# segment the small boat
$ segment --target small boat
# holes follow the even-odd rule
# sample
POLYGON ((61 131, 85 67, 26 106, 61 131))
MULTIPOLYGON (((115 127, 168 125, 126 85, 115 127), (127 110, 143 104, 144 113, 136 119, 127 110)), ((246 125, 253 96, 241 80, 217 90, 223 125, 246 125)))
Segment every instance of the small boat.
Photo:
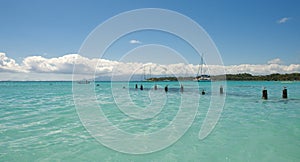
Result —
POLYGON ((200 75, 198 76, 193 79, 194 81, 203 82, 211 82, 211 79, 209 75, 200 75))
POLYGON ((79 84, 90 84, 90 81, 86 80, 82 80, 80 81, 76 82, 79 84))
POLYGON ((203 56, 201 56, 201 65, 200 65, 196 76, 193 80, 193 81, 202 82, 211 82, 211 80, 210 75, 203 74, 203 64, 204 66, 203 56), (200 72, 200 76, 199 74, 200 72))

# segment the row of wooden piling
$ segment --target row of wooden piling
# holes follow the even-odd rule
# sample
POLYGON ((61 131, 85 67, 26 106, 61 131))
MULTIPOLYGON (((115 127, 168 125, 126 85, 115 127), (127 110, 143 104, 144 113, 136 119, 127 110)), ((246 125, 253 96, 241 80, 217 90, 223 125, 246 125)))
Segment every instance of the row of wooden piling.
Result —
MULTIPOLYGON (((168 85, 166 85, 164 89, 165 89, 166 92, 168 92, 168 85)), ((144 89, 142 84, 141 83, 140 90, 143 90, 144 89)), ((155 83, 154 90, 157 90, 158 89, 156 84, 155 83)), ((136 83, 135 88, 136 89, 138 89, 138 85, 136 83)), ((183 87, 181 84, 181 88, 183 92, 183 87)))
MULTIPOLYGON (((262 99, 263 99, 267 100, 268 98, 268 92, 266 88, 265 87, 262 91, 262 99)), ((287 99, 288 97, 287 89, 285 86, 282 91, 282 97, 283 99, 287 99)), ((223 94, 224 92, 223 86, 221 84, 220 89, 220 94, 223 94)), ((184 90, 182 83, 180 87, 180 92, 183 92, 184 90)), ((164 89, 166 93, 167 91, 168 93, 168 85, 166 85, 164 89)), ((203 95, 205 95, 205 91, 203 89, 201 93, 203 95)), ((157 90, 157 86, 155 83, 154 90, 157 90)), ((143 85, 141 85, 140 88, 140 90, 143 90, 143 85)), ((138 85, 136 83, 135 88, 138 89, 138 85)))
MULTIPOLYGON (((142 84, 141 84, 140 88, 138 88, 138 84, 135 84, 135 89, 145 90, 144 89, 144 88, 142 84)), ((224 92, 222 84, 220 87, 220 94, 223 94, 224 92)), ((183 92, 184 90, 184 88, 182 84, 180 86, 180 92, 183 92)), ((167 84, 164 88, 165 92, 168 92, 168 86, 167 84)), ((206 93, 204 90, 204 88, 201 93, 203 95, 207 94, 206 93)), ((155 83, 154 88, 154 90, 157 90, 157 86, 155 83)))
MULTIPOLYGON (((268 92, 266 88, 264 86, 264 89, 262 91, 262 99, 267 100, 268 98, 268 92)), ((287 90, 285 86, 282 91, 282 97, 283 99, 287 99, 288 97, 287 90)))

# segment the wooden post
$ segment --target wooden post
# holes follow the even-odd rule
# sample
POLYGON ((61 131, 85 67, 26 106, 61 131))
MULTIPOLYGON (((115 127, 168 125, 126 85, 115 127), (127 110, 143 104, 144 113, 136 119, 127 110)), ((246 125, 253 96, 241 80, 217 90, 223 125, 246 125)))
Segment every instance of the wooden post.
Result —
POLYGON ((221 84, 220 89, 220 94, 221 94, 225 93, 223 91, 223 86, 221 84))
POLYGON ((264 88, 262 92, 262 99, 263 99, 267 100, 268 98, 268 94, 266 89, 264 88))
POLYGON ((183 92, 184 90, 183 85, 181 83, 180 92, 183 92))
POLYGON ((284 87, 282 93, 282 97, 283 99, 287 99, 288 98, 287 91, 286 87, 284 87))
POLYGON ((143 85, 141 85, 140 88, 140 90, 143 90, 143 85))
POLYGON ((205 95, 205 93, 204 89, 203 89, 201 94, 204 95, 205 95))

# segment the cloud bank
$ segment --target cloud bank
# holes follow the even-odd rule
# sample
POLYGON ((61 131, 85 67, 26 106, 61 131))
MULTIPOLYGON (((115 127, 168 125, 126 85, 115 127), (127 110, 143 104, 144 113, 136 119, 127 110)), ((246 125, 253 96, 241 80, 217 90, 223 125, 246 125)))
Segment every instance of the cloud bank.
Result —
MULTIPOLYGON (((189 76, 195 76, 199 68, 199 65, 179 63, 164 65, 153 63, 125 62, 113 61, 104 59, 92 58, 88 58, 75 54, 68 54, 61 57, 53 58, 47 58, 40 56, 30 56, 25 58, 19 65, 14 59, 7 57, 5 53, 0 53, 0 80, 72 80, 72 77, 74 64, 76 64, 75 69, 79 77, 78 79, 89 78, 95 74, 96 77, 124 76, 141 75, 145 73, 155 75, 166 75, 189 76)), ((224 68, 226 73, 234 74, 241 73, 250 73, 254 75, 259 75, 275 73, 289 73, 300 72, 300 64, 282 65, 282 61, 278 58, 268 61, 267 64, 246 64, 225 66, 215 65, 208 65, 204 66, 204 70, 207 74, 214 75, 224 74, 224 68)))

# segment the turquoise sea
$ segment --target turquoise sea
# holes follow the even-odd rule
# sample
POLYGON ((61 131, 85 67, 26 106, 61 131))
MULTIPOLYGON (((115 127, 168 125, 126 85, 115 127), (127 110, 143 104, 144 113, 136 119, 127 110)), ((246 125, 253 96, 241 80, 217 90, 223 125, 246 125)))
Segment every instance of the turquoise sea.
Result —
MULTIPOLYGON (((144 87, 143 91, 134 89, 136 82, 113 82, 114 86, 118 89, 112 94, 112 87, 110 82, 98 82, 90 84, 83 84, 78 86, 89 86, 95 90, 97 102, 111 123, 121 129, 132 134, 157 132, 170 124, 174 120, 181 101, 180 97, 185 94, 196 96, 190 98, 187 102, 199 104, 195 118, 191 126, 179 140, 162 150, 145 154, 134 154, 122 153, 101 144, 98 140, 94 138, 82 124, 77 112, 72 93, 72 82, 0 82, 0 161, 160 161, 167 162, 180 161, 264 161, 300 161, 300 82, 279 82, 227 81, 225 105, 217 124, 211 133, 201 141, 198 137, 199 131, 210 105, 211 96, 220 94, 211 91, 210 83, 199 83, 199 90, 205 89, 206 95, 200 95, 198 91, 189 88, 189 82, 183 82, 185 90, 183 93, 179 92, 179 82, 157 82, 158 91, 149 90, 155 85, 151 82, 140 82, 144 87), (151 95, 158 98, 165 98, 162 110, 151 119, 138 120, 125 115, 118 108, 118 104, 130 108, 130 102, 143 109, 151 109, 151 95), (119 100, 117 104, 113 95, 122 95, 124 91, 129 93, 130 100, 119 100), (269 95, 269 100, 261 100, 262 86, 267 88, 269 95), (288 87, 288 99, 281 99, 282 86, 288 87), (169 91, 167 95, 162 88, 168 83, 169 91)), ((135 148, 134 138, 132 143, 126 147, 135 148)))

